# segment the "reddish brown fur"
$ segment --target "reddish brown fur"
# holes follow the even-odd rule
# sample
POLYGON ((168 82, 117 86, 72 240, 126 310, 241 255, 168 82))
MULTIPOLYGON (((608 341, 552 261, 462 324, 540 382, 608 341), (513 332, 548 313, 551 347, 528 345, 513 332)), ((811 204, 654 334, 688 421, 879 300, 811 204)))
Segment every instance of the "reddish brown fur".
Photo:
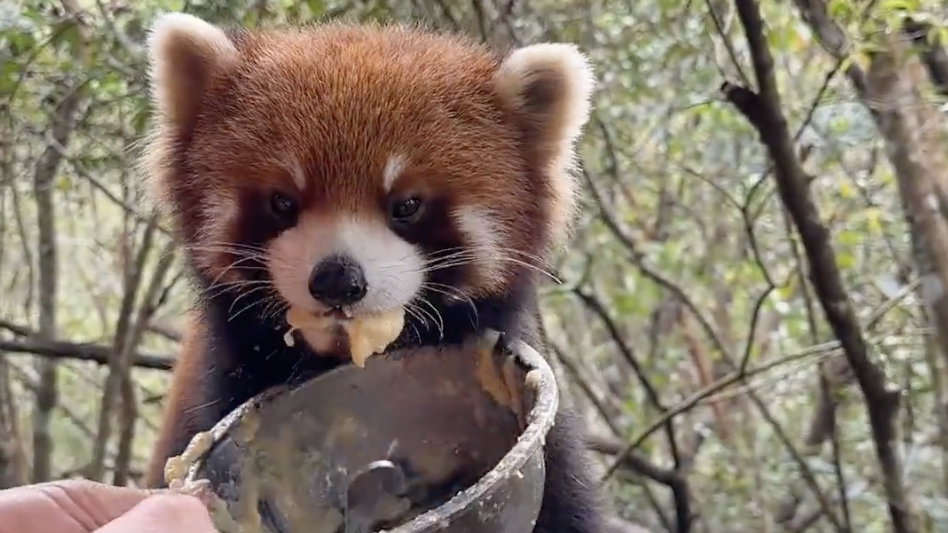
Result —
MULTIPOLYGON (((436 191, 456 202, 488 209, 507 238, 502 245, 518 250, 538 252, 537 229, 545 226, 540 191, 530 179, 514 117, 515 107, 501 102, 494 79, 501 58, 484 47, 465 40, 398 27, 385 28, 333 25, 282 33, 245 32, 236 39, 242 59, 216 72, 206 88, 201 111, 186 134, 188 145, 185 151, 165 150, 161 165, 151 164, 185 243, 197 245, 191 253, 209 277, 224 279, 236 275, 236 270, 225 271, 233 258, 208 242, 207 202, 219 205, 236 199, 240 191, 296 190, 288 160, 297 160, 304 170, 319 169, 324 173, 310 180, 302 207, 325 218, 336 212, 354 212, 377 217, 382 171, 390 154, 403 154, 408 161, 392 192, 428 193, 436 191), (380 110, 377 118, 347 111, 355 107, 380 110)), ((176 367, 157 449, 166 448, 178 423, 188 424, 189 393, 201 384, 204 356, 199 350, 202 320, 196 316, 176 367)), ((163 461, 157 453, 147 478, 154 482, 161 478, 163 461)), ((239 241, 231 224, 213 242, 239 241)), ((171 147, 173 139, 158 139, 171 147)))
MULTIPOLYGON (((195 232, 206 224, 198 199, 210 197, 217 202, 226 202, 242 190, 296 190, 287 161, 298 161, 304 171, 318 168, 323 175, 313 176, 303 207, 325 214, 332 211, 379 213, 380 176, 390 154, 404 154, 409 161, 393 191, 423 192, 436 190, 465 205, 491 209, 493 222, 510 238, 502 244, 517 250, 537 250, 536 229, 544 227, 543 197, 551 195, 529 179, 528 170, 534 162, 524 159, 513 106, 502 103, 493 79, 501 58, 483 47, 464 40, 397 27, 383 29, 332 25, 317 29, 278 33, 247 33, 238 40, 242 60, 214 75, 204 101, 205 110, 198 118, 182 165, 163 175, 163 185, 174 205, 184 207, 179 216, 186 242, 203 242, 195 232), (354 107, 379 110, 378 116, 349 112, 354 107)), ((231 260, 225 254, 215 253, 202 259, 212 272, 221 272, 231 260)))
MULTIPOLYGON (((354 26, 335 24, 280 32, 242 31, 229 36, 238 53, 216 58, 214 54, 230 45, 201 48, 195 33, 163 50, 164 60, 175 59, 174 78, 162 80, 174 98, 168 99, 145 161, 164 208, 171 216, 204 285, 239 275, 229 268, 235 255, 217 245, 248 242, 247 214, 256 204, 247 195, 266 199, 276 190, 297 200, 303 210, 295 230, 307 227, 303 243, 328 230, 317 220, 336 220, 342 214, 383 221, 386 195, 381 178, 391 155, 404 156, 405 164, 394 184, 393 194, 437 198, 450 208, 474 209, 487 219, 489 236, 502 254, 514 249, 538 262, 561 233, 573 200, 571 187, 563 182, 577 122, 565 100, 587 97, 585 86, 570 87, 567 71, 548 61, 510 68, 523 79, 500 78, 505 58, 472 41, 401 26, 354 26)), ((227 325, 218 303, 202 302, 186 337, 166 402, 166 415, 145 482, 160 486, 165 459, 181 450, 191 434, 206 430, 236 404, 292 374, 294 363, 313 364, 313 359, 278 344, 261 324, 227 325), (260 344, 277 356, 272 361, 254 352, 260 344)), ((596 491, 587 474, 582 443, 568 416, 561 415, 547 439, 547 489, 535 532, 591 533, 600 529, 596 491)), ((466 274, 479 323, 475 326, 466 312, 443 308, 459 335, 479 326, 499 329, 535 344, 535 304, 531 273, 514 262, 496 262, 501 276, 478 275, 477 268, 466 274)), ((461 233, 454 219, 443 222, 449 232, 461 233)), ((432 233, 445 229, 428 227, 424 231, 432 233)))
MULTIPOLYGON (((175 363, 173 378, 164 402, 164 419, 154 446, 155 450, 164 450, 172 447, 176 432, 170 429, 182 426, 193 427, 192 416, 195 404, 194 398, 197 391, 201 390, 201 383, 206 362, 204 359, 207 355, 201 348, 205 335, 204 328, 191 326, 199 323, 200 316, 191 316, 181 342, 181 348, 175 363)), ((157 486, 163 482, 166 458, 159 453, 151 456, 145 472, 144 481, 147 486, 157 486)))

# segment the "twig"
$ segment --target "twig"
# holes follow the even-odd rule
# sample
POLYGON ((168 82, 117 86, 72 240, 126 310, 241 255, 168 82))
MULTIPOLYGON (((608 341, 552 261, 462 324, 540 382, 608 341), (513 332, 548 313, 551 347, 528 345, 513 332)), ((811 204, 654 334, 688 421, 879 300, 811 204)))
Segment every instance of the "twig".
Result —
MULTIPOLYGON (((681 478, 674 470, 662 468, 655 465, 647 459, 633 452, 622 459, 624 467, 638 474, 670 487, 681 482, 681 478)), ((625 443, 597 435, 589 435, 586 439, 587 447, 594 451, 605 455, 618 456, 621 452, 625 443)))
POLYGON ((734 46, 727 34, 727 30, 724 25, 711 0, 704 0, 705 5, 710 15, 716 31, 721 39, 724 45, 730 59, 739 76, 743 83, 749 83, 749 79, 743 69, 734 46))
POLYGON ((903 28, 905 35, 911 39, 920 51, 921 59, 930 77, 938 92, 943 96, 948 96, 948 53, 945 49, 941 38, 937 33, 934 39, 928 39, 931 32, 936 29, 930 24, 918 21, 910 17, 904 21, 903 28))
MULTIPOLYGON (((847 531, 852 531, 852 523, 846 479, 842 464, 839 430, 836 418, 837 411, 834 402, 829 410, 829 421, 832 461, 836 477, 840 505, 843 523, 847 531)), ((834 393, 828 374, 830 365, 822 364, 820 370, 820 386, 822 394, 830 398, 834 393)))
MULTIPOLYGON (((142 240, 134 260, 127 253, 124 263, 124 293, 115 330, 112 353, 109 362, 109 370, 102 396, 97 433, 93 445, 93 455, 89 473, 90 479, 101 480, 105 472, 106 450, 112 434, 112 425, 115 409, 119 407, 122 384, 126 377, 130 366, 128 361, 135 346, 129 345, 141 332, 132 331, 136 298, 147 259, 152 249, 154 236, 157 230, 157 218, 154 214, 143 231, 142 240)), ((126 240, 131 240, 129 234, 126 240)))
MULTIPOLYGON (((617 326, 599 299, 577 288, 574 293, 603 323, 613 341, 626 361, 633 369, 649 400, 659 412, 664 413, 668 410, 663 404, 656 389, 649 380, 645 372, 631 348, 624 340, 617 326)), ((680 533, 686 533, 690 530, 693 517, 690 504, 689 488, 686 479, 682 476, 677 475, 667 478, 664 482, 672 491, 676 517, 676 531, 680 533)), ((676 472, 682 467, 682 461, 672 419, 668 419, 665 428, 671 454, 673 458, 676 472)), ((628 454, 623 460, 629 461, 632 455, 628 454)))
POLYGON ((121 356, 121 391, 122 406, 119 418, 120 422, 119 441, 115 463, 113 484, 120 486, 127 484, 131 466, 136 422, 138 418, 137 397, 131 375, 131 365, 134 351, 140 343, 149 322, 162 303, 161 297, 165 278, 170 270, 175 258, 173 241, 168 241, 159 254, 159 259, 151 279, 146 288, 136 320, 131 328, 121 356))
POLYGON ((557 343, 551 339, 547 339, 545 343, 553 352, 568 374, 572 381, 578 385, 605 423, 614 434, 620 434, 619 428, 610 415, 609 410, 605 404, 600 398, 589 382, 582 374, 577 363, 571 359, 557 343))

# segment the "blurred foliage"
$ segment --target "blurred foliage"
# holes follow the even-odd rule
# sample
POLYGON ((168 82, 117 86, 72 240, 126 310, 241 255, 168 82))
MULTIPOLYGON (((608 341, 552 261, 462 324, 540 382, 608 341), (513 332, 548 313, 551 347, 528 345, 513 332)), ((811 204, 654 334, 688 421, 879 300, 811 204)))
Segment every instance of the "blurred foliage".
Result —
MULTIPOLYGON (((137 287, 129 283, 149 221, 138 205, 135 157, 149 115, 142 42, 151 19, 162 10, 183 10, 223 24, 289 24, 334 18, 421 20, 437 26, 472 33, 498 45, 556 39, 578 43, 595 64, 599 82, 594 115, 583 143, 584 209, 569 251, 556 259, 561 284, 544 286, 545 327, 567 395, 586 416, 596 456, 606 468, 629 442, 638 442, 634 456, 686 478, 697 531, 837 531, 818 511, 804 469, 850 531, 881 532, 891 530, 861 395, 844 385, 828 393, 838 405, 830 441, 808 443, 823 407, 819 373, 839 356, 812 290, 801 245, 776 194, 768 159, 754 129, 720 97, 719 87, 725 79, 754 87, 746 41, 733 4, 724 1, 498 0, 235 1, 22 0, 0 4, 0 342, 0 438, 6 436, 30 459, 34 394, 42 385, 27 348, 17 349, 37 328, 39 242, 34 184, 49 156, 59 154, 53 181, 58 279, 56 341, 59 397, 48 429, 55 446, 53 465, 56 477, 88 473, 108 366, 75 360, 79 342, 113 350, 124 297, 131 286, 140 306, 161 257, 171 252, 163 229, 154 236, 137 287), (72 134, 61 146, 51 133, 65 98, 77 94, 78 105, 67 121, 72 134)), ((930 327, 913 287, 917 280, 897 180, 870 111, 842 74, 850 64, 864 66, 907 17, 933 25, 930 41, 947 43, 944 6, 932 0, 831 1, 822 3, 853 44, 842 63, 826 52, 792 2, 760 2, 787 118, 835 249, 838 264, 877 361, 901 396, 899 448, 920 531, 948 531, 945 369, 948 357, 932 344, 930 327)), ((675 530, 670 491, 637 467, 622 465, 606 485, 618 515, 656 531, 675 530)), ((136 353, 172 356, 190 296, 177 254, 136 353)), ((135 480, 150 450, 168 377, 164 370, 135 369, 138 415, 130 473, 135 480)), ((113 468, 118 436, 114 430, 105 464, 113 468)), ((929 89, 925 95, 939 114, 940 97, 929 89)))

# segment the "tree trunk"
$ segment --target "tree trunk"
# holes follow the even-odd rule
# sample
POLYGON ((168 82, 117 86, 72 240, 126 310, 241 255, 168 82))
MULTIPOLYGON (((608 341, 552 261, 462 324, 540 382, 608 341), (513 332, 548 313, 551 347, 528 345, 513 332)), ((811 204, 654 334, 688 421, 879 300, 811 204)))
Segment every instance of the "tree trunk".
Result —
MULTIPOLYGON (((38 237, 39 335, 42 340, 54 340, 56 336, 56 304, 58 284, 58 268, 54 196, 55 178, 63 158, 62 148, 68 145, 81 99, 81 82, 75 81, 66 85, 63 95, 52 116, 49 143, 37 163, 34 175, 34 191, 37 213, 38 237)), ((43 482, 52 478, 53 444, 50 432, 50 421, 58 400, 58 366, 55 360, 44 358, 38 362, 39 384, 33 416, 33 482, 43 482)))

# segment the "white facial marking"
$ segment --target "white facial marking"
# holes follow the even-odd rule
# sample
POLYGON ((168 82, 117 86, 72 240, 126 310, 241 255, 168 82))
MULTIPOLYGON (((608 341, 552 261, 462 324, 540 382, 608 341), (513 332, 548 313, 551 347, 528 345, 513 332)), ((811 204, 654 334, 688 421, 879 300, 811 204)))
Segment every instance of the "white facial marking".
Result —
POLYGON ((425 277, 424 272, 425 261, 420 251, 380 223, 372 224, 349 222, 342 225, 338 230, 339 252, 347 253, 363 268, 368 288, 367 296, 351 308, 355 314, 382 312, 406 305, 421 292, 425 277))
POLYGON ((294 158, 290 158, 288 161, 289 165, 289 169, 295 185, 301 190, 305 189, 306 181, 306 175, 298 159, 294 158))
POLYGON ((542 108, 533 107, 531 112, 548 150, 546 164, 554 195, 548 203, 549 217, 548 224, 554 244, 563 245, 571 232, 579 190, 576 175, 578 160, 574 149, 591 114, 591 98, 596 86, 596 79, 588 58, 573 44, 559 43, 538 43, 519 48, 508 56, 497 73, 497 86, 506 101, 521 109, 526 102, 527 89, 541 84, 553 88, 556 98, 547 99, 542 108))
POLYGON ((499 241, 498 229, 492 222, 488 213, 475 208, 461 207, 455 214, 460 231, 465 235, 473 248, 476 258, 473 265, 480 277, 482 285, 489 286, 501 283, 502 259, 499 241))
POLYGON ((553 119, 549 127, 553 127, 558 141, 571 145, 579 136, 589 117, 591 110, 590 99, 596 85, 595 75, 587 58, 576 45, 565 43, 538 43, 519 48, 512 52, 503 63, 498 73, 498 80, 500 89, 508 99, 515 100, 522 98, 524 88, 545 77, 554 79, 563 85, 560 97, 551 103, 552 109, 546 110, 553 119))
POLYGON ((196 67, 189 59, 199 58, 200 76, 205 76, 218 65, 230 61, 240 54, 222 29, 195 16, 183 13, 166 13, 156 17, 150 29, 147 41, 147 47, 152 96, 154 103, 161 112, 165 120, 176 120, 181 118, 178 112, 182 104, 189 100, 199 98, 200 94, 181 91, 181 76, 194 73, 188 70, 196 67))
POLYGON ((332 223, 316 219, 304 219, 298 226, 285 232, 275 239, 270 246, 269 267, 273 275, 274 285, 290 305, 317 314, 327 309, 310 295, 308 287, 309 277, 314 266, 324 258, 334 254, 347 255, 362 267, 367 283, 367 293, 364 298, 347 309, 354 315, 373 314, 404 307, 420 293, 425 279, 425 260, 420 250, 399 237, 379 221, 345 220, 332 223))
POLYGON ((405 161, 403 157, 399 155, 394 155, 389 157, 383 172, 383 180, 384 188, 386 192, 390 191, 395 181, 399 176, 403 170, 405 165, 405 161))
MULTIPOLYGON (((207 195, 202 201, 201 211, 203 215, 197 241, 206 245, 208 249, 195 249, 195 256, 202 265, 209 268, 225 267, 214 263, 213 258, 220 256, 219 251, 225 247, 228 240, 228 229, 232 227, 238 216, 238 203, 234 195, 225 189, 216 191, 209 191, 207 195)), ((226 276, 216 271, 214 275, 220 275, 222 279, 226 276)))
POLYGON ((286 171, 290 176, 295 186, 301 191, 306 187, 306 174, 300 160, 291 154, 285 154, 279 153, 274 154, 270 162, 286 171))

